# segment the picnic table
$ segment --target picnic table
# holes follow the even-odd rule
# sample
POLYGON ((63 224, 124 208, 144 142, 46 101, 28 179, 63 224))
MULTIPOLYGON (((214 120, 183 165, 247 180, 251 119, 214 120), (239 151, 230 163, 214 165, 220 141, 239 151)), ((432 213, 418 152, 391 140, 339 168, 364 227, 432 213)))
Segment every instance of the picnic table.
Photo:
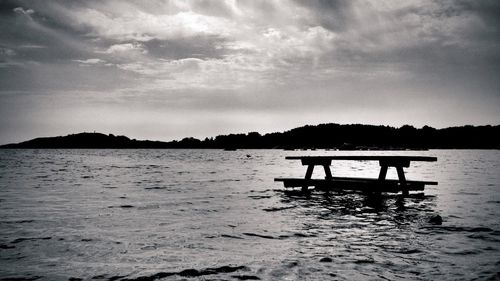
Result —
POLYGON ((285 187, 302 187, 302 191, 307 191, 309 186, 313 186, 318 189, 344 189, 359 190, 369 192, 392 192, 396 193, 402 191, 403 195, 408 195, 410 190, 424 190, 425 185, 437 185, 438 183, 434 181, 423 181, 407 180, 403 168, 409 168, 411 162, 416 161, 434 162, 437 161, 437 157, 417 156, 289 156, 284 159, 291 160, 300 160, 303 165, 308 167, 304 178, 274 178, 275 181, 283 182, 285 187), (330 167, 333 160, 356 161, 378 161, 380 166, 380 170, 378 178, 333 177, 330 167), (325 177, 324 179, 311 179, 315 166, 323 166, 325 177), (398 175, 398 179, 386 179, 388 167, 394 167, 398 175))

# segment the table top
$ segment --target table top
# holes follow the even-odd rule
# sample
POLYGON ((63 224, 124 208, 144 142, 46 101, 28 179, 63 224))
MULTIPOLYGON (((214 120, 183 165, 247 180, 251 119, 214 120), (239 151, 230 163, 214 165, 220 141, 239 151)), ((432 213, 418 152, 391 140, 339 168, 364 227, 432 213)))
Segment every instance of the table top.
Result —
POLYGON ((433 162, 437 161, 437 157, 421 156, 388 156, 384 155, 380 156, 368 155, 370 156, 363 156, 357 155, 355 156, 286 156, 285 159, 292 160, 303 160, 305 159, 314 161, 315 160, 344 160, 367 161, 420 161, 433 162))

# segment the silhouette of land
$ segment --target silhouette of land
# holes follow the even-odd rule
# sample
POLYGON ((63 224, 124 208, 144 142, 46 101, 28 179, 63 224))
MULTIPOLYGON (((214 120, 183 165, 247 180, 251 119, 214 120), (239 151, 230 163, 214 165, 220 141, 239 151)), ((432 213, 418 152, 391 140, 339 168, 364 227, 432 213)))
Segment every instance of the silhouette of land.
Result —
POLYGON ((202 140, 190 137, 181 140, 168 142, 131 139, 125 136, 108 135, 100 133, 81 133, 64 136, 39 138, 19 143, 0 146, 0 148, 115 148, 119 149, 130 148, 221 148, 231 150, 245 148, 251 148, 308 149, 318 148, 347 150, 410 149, 500 149, 500 125, 472 126, 465 126, 437 129, 427 126, 421 128, 405 125, 399 128, 385 126, 363 125, 359 124, 345 125, 330 123, 331 124, 310 125, 296 128, 288 131, 263 134, 256 133, 220 135, 213 138, 206 138, 202 140))

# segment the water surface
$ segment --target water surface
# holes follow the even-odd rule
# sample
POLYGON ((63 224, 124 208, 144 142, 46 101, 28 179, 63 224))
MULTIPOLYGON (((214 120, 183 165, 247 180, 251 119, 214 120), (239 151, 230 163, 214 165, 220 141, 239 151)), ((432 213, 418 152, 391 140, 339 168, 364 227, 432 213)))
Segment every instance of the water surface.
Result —
MULTIPOLYGON (((161 278, 168 280, 377 280, 390 279, 445 280, 498 279, 500 264, 500 150, 438 150, 411 152, 367 152, 251 150, 226 151, 216 150, 0 150, 0 279, 21 278, 28 280, 151 280, 161 278), (418 155, 438 157, 438 162, 413 163, 407 170, 407 178, 418 180, 436 180, 440 185, 426 187, 425 193, 403 199, 398 195, 370 196, 354 193, 333 193, 313 192, 309 198, 295 192, 285 192, 281 184, 272 181, 275 176, 304 176, 305 168, 298 162, 283 159, 288 155, 418 155), (443 225, 430 224, 429 219, 437 215, 443 216, 443 225)), ((379 167, 377 162, 334 161, 333 176, 377 177, 379 167)), ((396 178, 396 171, 389 170, 389 177, 396 178)), ((317 170, 315 176, 322 177, 322 171, 317 170)))

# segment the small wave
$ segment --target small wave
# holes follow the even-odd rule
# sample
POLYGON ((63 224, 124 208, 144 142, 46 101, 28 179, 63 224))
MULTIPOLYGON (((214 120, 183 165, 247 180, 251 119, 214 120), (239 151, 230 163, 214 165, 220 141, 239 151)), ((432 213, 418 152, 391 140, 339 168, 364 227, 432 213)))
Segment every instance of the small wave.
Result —
POLYGON ((240 280, 262 280, 259 277, 251 275, 234 275, 230 277, 240 280))
POLYGON ((165 186, 155 186, 151 187, 146 187, 143 189, 150 190, 156 190, 167 189, 167 187, 165 186))
POLYGON ((138 207, 138 210, 146 210, 155 209, 159 209, 160 207, 161 206, 155 204, 153 205, 148 205, 140 207, 138 207))
MULTIPOLYGON (((121 279, 128 276, 129 275, 117 276, 111 276, 104 274, 100 274, 102 275, 99 275, 92 277, 92 280, 107 279, 107 281, 113 281, 121 279)), ((75 277, 69 279, 71 280, 68 281, 79 281, 84 279, 78 278, 73 278, 75 277)))
MULTIPOLYGON (((241 270, 247 270, 247 267, 243 266, 221 266, 223 267, 208 268, 200 270, 194 269, 187 269, 177 272, 160 272, 153 275, 147 276, 143 276, 131 279, 122 279, 122 281, 151 281, 160 279, 175 275, 183 277, 198 277, 208 275, 213 275, 223 273, 232 273, 241 270)), ((251 280, 251 279, 243 279, 241 280, 251 280)), ((253 281, 258 279, 252 279, 253 281)))
POLYGON ((134 206, 132 205, 121 205, 117 206, 110 206, 107 208, 134 208, 134 206))
POLYGON ((465 195, 471 195, 473 196, 480 195, 480 193, 474 192, 469 192, 459 191, 461 192, 457 192, 454 194, 465 195))
MULTIPOLYGON (((318 235, 314 234, 294 233, 290 235, 284 234, 280 235, 277 237, 272 236, 268 235, 264 235, 252 233, 243 233, 244 235, 258 237, 269 239, 278 239, 282 240, 283 239, 287 239, 293 237, 299 238, 314 237, 318 237, 316 236, 318 235)), ((242 239, 244 238, 239 238, 242 239)))
POLYGON ((295 206, 289 206, 287 207, 278 207, 268 208, 262 209, 267 212, 272 212, 284 210, 289 209, 295 208, 295 206))
POLYGON ((317 235, 315 234, 311 234, 297 233, 292 234, 296 237, 317 237, 317 235))
POLYGON ((481 251, 477 250, 461 250, 457 251, 444 251, 444 253, 452 255, 467 256, 472 255, 476 255, 481 253, 481 251))
POLYGON ((237 239, 244 239, 244 238, 237 236, 225 234, 221 234, 220 237, 228 238, 237 239))
POLYGON ((410 249, 405 248, 401 249, 388 249, 389 252, 391 252, 399 254, 405 254, 409 255, 413 254, 422 253, 422 251, 417 249, 410 249))
POLYGON ((372 259, 362 259, 354 261, 354 263, 359 264, 367 264, 374 263, 376 262, 372 259))
POLYGON ((11 244, 15 244, 26 241, 43 240, 49 240, 53 238, 51 237, 31 237, 27 238, 18 238, 10 242, 11 244))
POLYGON ((199 181, 197 182, 202 182, 215 183, 232 182, 238 182, 241 180, 239 179, 210 179, 212 180, 199 181))
POLYGON ((493 236, 489 234, 479 233, 473 233, 469 235, 467 235, 468 238, 481 240, 493 242, 497 243, 500 242, 500 240, 496 238, 492 237, 493 236))
POLYGON ((273 197, 269 195, 251 195, 247 197, 249 197, 249 198, 257 200, 260 199, 267 199, 273 197))
POLYGON ((2 281, 30 281, 37 280, 43 277, 41 276, 35 276, 31 277, 14 277, 4 278, 0 279, 2 281))
POLYGON ((271 189, 266 189, 264 190, 251 190, 248 192, 253 193, 265 193, 271 191, 275 191, 271 189))
POLYGON ((118 207, 123 208, 132 208, 135 206, 131 205, 121 205, 118 207))
POLYGON ((486 227, 465 227, 447 226, 425 226, 421 227, 424 229, 428 229, 432 230, 441 231, 462 232, 494 232, 494 230, 490 228, 486 227))
POLYGON ((147 245, 142 247, 141 246, 141 250, 156 250, 157 248, 157 246, 155 245, 147 245))
POLYGON ((268 239, 278 239, 278 238, 268 235, 264 235, 252 233, 242 233, 242 234, 247 236, 258 237, 268 239))
POLYGON ((27 223, 31 223, 35 221, 33 220, 20 220, 16 221, 0 221, 0 224, 16 224, 27 223))

